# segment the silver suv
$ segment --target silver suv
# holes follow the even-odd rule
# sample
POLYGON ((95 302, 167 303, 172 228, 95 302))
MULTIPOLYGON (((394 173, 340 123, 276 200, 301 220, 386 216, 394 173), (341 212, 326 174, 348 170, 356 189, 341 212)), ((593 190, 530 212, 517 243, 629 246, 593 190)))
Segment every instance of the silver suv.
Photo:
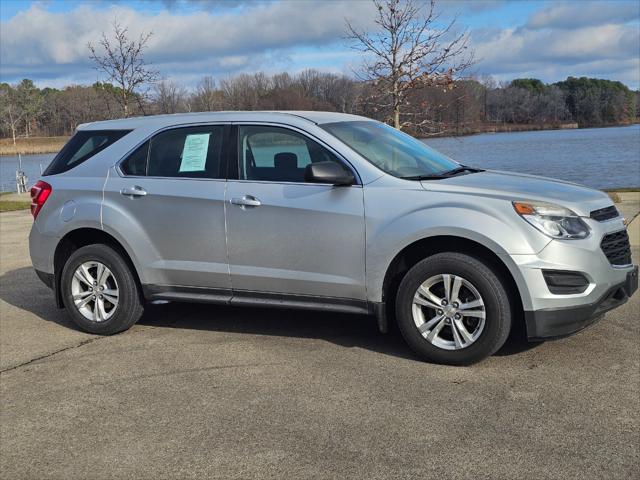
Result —
POLYGON ((570 183, 526 175, 483 170, 461 165, 417 140, 379 122, 358 116, 323 112, 220 112, 133 118, 81 125, 32 189, 32 212, 35 219, 30 238, 30 253, 38 276, 53 290, 58 307, 65 307, 79 327, 94 334, 113 334, 128 329, 141 317, 145 303, 160 300, 317 309, 375 315, 381 332, 393 318, 409 346, 424 359, 445 364, 470 364, 491 355, 503 345, 511 330, 521 327, 531 341, 575 333, 627 300, 637 288, 637 268, 632 265, 629 241, 623 220, 606 194, 570 183))

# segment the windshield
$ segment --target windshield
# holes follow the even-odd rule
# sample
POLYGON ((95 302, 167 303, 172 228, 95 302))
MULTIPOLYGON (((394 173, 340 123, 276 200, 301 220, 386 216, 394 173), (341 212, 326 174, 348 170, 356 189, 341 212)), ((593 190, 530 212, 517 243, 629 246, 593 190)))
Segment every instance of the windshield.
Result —
POLYGON ((371 121, 351 121, 325 124, 321 126, 361 155, 377 167, 389 174, 402 178, 439 175, 460 167, 458 163, 420 141, 385 124, 371 121))

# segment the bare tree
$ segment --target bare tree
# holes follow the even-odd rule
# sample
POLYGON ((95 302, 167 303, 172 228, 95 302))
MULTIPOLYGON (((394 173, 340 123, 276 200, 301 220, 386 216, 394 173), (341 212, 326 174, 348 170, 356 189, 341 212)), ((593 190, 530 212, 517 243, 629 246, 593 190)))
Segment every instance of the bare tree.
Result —
POLYGON ((7 84, 0 84, 0 122, 9 128, 13 140, 13 144, 15 147, 18 128, 23 119, 25 113, 21 107, 18 95, 16 90, 7 84))
POLYGON ((24 113, 20 108, 20 104, 17 100, 15 92, 9 87, 0 89, 0 113, 1 111, 0 119, 11 131, 11 137, 13 140, 14 147, 16 143, 16 138, 18 130, 18 126, 22 120, 24 113))
POLYGON ((11 131, 11 136, 15 145, 19 129, 22 125, 25 138, 32 134, 33 127, 37 128, 39 120, 43 113, 43 99, 40 91, 30 79, 24 79, 14 87, 4 83, 0 85, 0 125, 3 125, 11 131))
POLYGON ((108 81, 115 84, 117 97, 126 118, 129 114, 131 99, 137 99, 139 91, 143 86, 153 83, 157 80, 159 75, 157 71, 150 68, 144 60, 143 54, 152 33, 142 34, 137 40, 128 38, 126 29, 114 20, 113 27, 113 39, 110 39, 103 31, 101 40, 98 42, 99 48, 89 42, 90 57, 96 64, 96 69, 102 71, 108 75, 108 81))
POLYGON ((154 102, 157 112, 163 114, 171 114, 183 111, 188 110, 187 101, 187 92, 185 88, 172 81, 166 80, 162 80, 156 84, 154 88, 155 92, 155 97, 154 102))
POLYGON ((411 121, 416 115, 407 111, 407 96, 413 90, 429 86, 438 86, 452 88, 456 78, 473 63, 473 54, 468 48, 468 33, 454 33, 455 18, 439 28, 439 15, 435 8, 435 0, 372 0, 378 13, 375 22, 378 28, 375 32, 359 31, 347 20, 347 38, 353 42, 353 48, 364 53, 368 57, 363 66, 362 76, 375 87, 371 101, 376 105, 375 109, 387 111, 394 126, 398 129, 408 126, 419 127, 428 120, 411 121))
POLYGON ((29 137, 32 132, 32 128, 42 114, 42 108, 43 100, 39 90, 30 79, 23 79, 16 87, 20 109, 23 114, 24 132, 25 137, 29 137))
POLYGON ((221 92, 216 87, 215 79, 211 76, 205 76, 199 83, 193 96, 192 99, 195 111, 214 111, 219 109, 222 103, 221 92))

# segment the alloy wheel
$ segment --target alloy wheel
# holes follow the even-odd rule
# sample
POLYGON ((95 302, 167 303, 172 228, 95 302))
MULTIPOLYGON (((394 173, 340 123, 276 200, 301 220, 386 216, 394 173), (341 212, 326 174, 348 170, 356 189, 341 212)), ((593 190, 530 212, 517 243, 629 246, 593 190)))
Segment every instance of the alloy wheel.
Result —
POLYGON ((81 264, 76 270, 73 276, 71 284, 71 292, 75 306, 82 315, 88 320, 94 322, 103 322, 111 318, 117 309, 119 297, 119 291, 117 282, 111 270, 105 265, 97 261, 88 261, 81 264))
POLYGON ((448 350, 459 350, 468 347, 476 341, 481 335, 485 325, 486 313, 484 301, 476 288, 465 278, 451 274, 439 274, 429 278, 419 286, 413 298, 412 313, 415 325, 422 336, 434 346, 448 350))

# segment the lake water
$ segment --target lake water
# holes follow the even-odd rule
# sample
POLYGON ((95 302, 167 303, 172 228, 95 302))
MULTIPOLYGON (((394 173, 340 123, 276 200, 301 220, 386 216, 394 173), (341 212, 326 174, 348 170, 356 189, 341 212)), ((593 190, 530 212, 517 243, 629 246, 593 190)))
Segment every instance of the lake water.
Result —
POLYGON ((622 187, 640 187, 640 125, 633 126, 586 129, 484 134, 472 136, 426 139, 426 143, 464 164, 488 169, 513 171, 562 179, 600 189, 622 187))
MULTIPOLYGON (((35 183, 40 176, 41 167, 43 171, 56 154, 39 154, 37 155, 22 155, 22 169, 26 174, 28 178, 27 186, 29 186, 35 183)), ((9 191, 16 191, 16 171, 19 165, 19 161, 17 156, 0 156, 0 191, 4 192, 9 191)))
MULTIPOLYGON (((445 153, 461 163, 489 169, 506 170, 546 176, 575 182, 595 188, 640 187, 640 125, 593 129, 563 130, 486 134, 464 137, 437 138, 424 140, 431 146, 445 153)), ((0 191, 15 191, 15 174, 18 164, 18 157, 1 156, 0 161, 0 191)), ((33 184, 40 177, 40 167, 45 168, 55 154, 23 155, 23 169, 29 178, 29 184, 33 184)))

